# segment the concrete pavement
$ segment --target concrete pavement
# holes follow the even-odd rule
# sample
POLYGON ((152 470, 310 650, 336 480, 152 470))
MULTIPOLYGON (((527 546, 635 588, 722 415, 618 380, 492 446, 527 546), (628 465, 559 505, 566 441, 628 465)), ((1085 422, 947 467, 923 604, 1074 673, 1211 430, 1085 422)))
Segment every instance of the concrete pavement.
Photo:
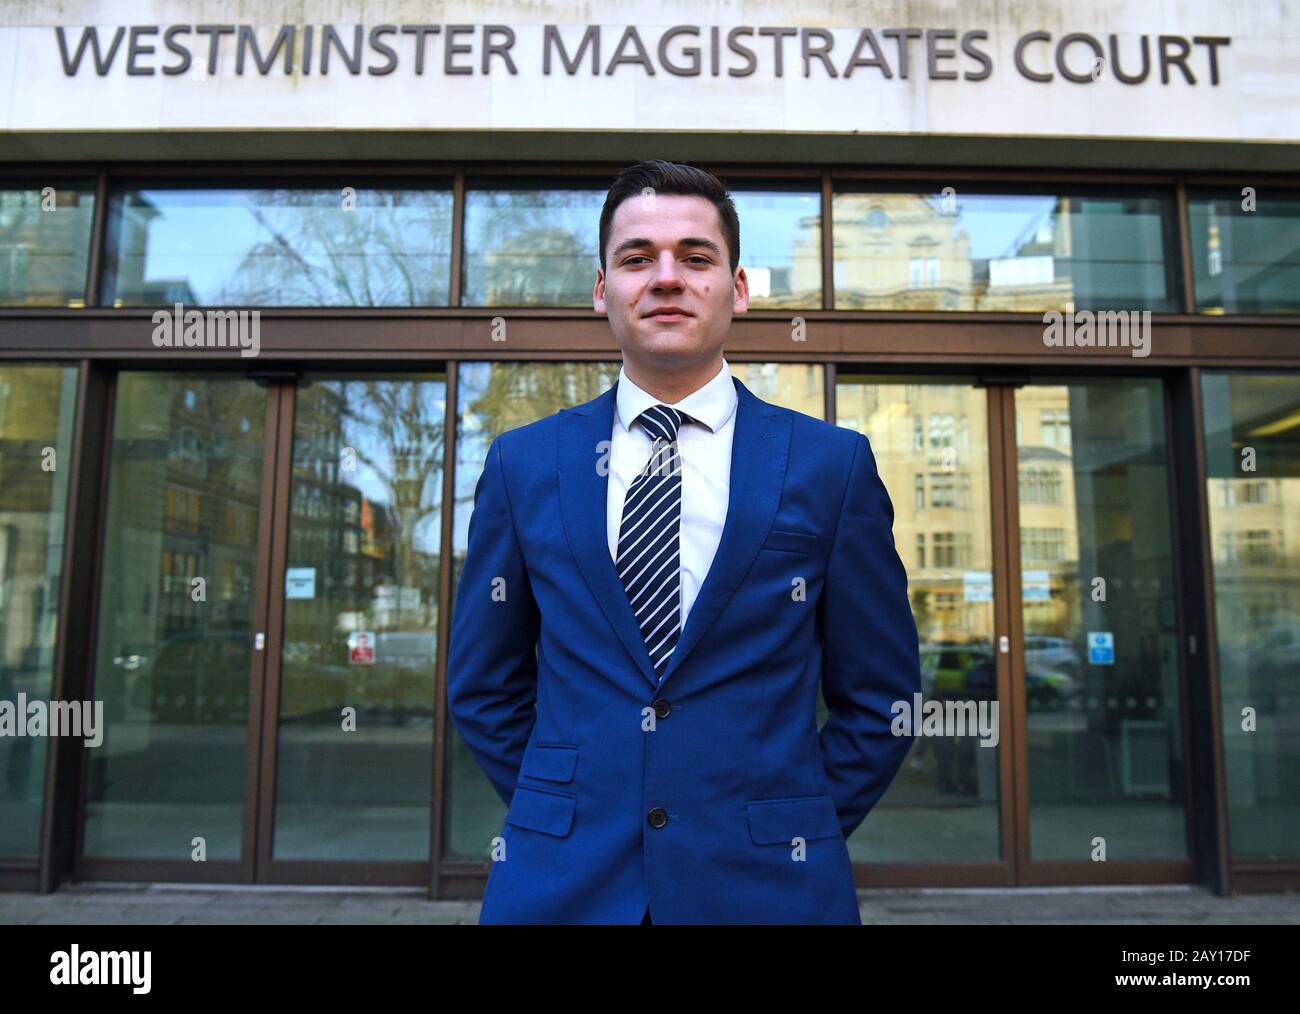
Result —
MULTIPOLYGON (((66 885, 54 894, 0 893, 0 924, 326 924, 476 924, 479 902, 429 901, 421 889, 217 886, 83 883, 66 885)), ((862 920, 867 924, 1020 923, 1148 924, 1155 923, 1232 924, 1300 924, 1300 893, 1250 895, 1222 898, 1197 887, 1156 885, 1147 887, 861 889, 862 920)))

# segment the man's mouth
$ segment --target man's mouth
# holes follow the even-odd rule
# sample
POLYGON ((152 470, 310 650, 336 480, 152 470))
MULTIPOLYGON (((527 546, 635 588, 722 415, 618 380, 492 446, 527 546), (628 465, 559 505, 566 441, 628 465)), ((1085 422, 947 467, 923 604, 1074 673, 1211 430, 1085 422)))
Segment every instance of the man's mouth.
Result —
POLYGON ((645 315, 648 319, 663 321, 674 321, 684 319, 691 315, 687 312, 678 307, 668 307, 652 311, 645 315))

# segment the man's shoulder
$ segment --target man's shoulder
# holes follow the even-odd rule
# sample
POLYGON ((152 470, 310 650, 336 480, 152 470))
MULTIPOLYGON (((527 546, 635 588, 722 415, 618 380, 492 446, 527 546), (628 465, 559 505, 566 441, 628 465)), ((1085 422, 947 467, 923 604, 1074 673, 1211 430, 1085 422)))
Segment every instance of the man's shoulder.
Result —
POLYGON ((611 389, 584 403, 562 407, 548 415, 503 431, 495 439, 501 441, 502 448, 513 451, 518 450, 536 450, 544 446, 554 446, 561 419, 571 414, 586 415, 598 407, 598 403, 612 394, 611 389))
POLYGON ((540 460, 554 460, 561 420, 570 413, 586 411, 592 403, 583 405, 564 407, 538 419, 502 431, 493 438, 491 444, 496 445, 500 452, 516 462, 530 463, 540 460))
POLYGON ((492 441, 503 453, 516 457, 522 455, 526 458, 534 455, 547 444, 554 445, 554 436, 561 410, 539 419, 500 432, 492 441))

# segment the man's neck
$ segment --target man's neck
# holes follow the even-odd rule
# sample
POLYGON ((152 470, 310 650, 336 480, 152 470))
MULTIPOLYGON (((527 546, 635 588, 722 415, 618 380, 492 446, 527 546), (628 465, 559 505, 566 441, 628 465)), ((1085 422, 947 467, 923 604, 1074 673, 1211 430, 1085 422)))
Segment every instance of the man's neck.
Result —
POLYGON ((655 372, 645 372, 641 366, 632 364, 625 359, 623 365, 625 373, 632 382, 663 404, 675 404, 703 387, 717 375, 722 366, 723 358, 720 354, 715 360, 700 367, 683 372, 677 371, 671 373, 655 372))

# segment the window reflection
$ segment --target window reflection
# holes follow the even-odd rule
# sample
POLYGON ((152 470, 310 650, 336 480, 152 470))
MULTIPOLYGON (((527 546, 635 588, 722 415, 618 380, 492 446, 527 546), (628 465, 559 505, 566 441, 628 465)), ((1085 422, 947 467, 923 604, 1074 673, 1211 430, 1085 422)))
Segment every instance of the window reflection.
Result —
POLYGON ((208 858, 238 859, 242 849, 245 769, 266 390, 243 378, 126 371, 118 376, 111 453, 93 696, 103 700, 106 726, 104 744, 90 751, 84 850, 87 855, 189 859, 194 836, 203 837, 208 858))
POLYGON ((1297 855, 1296 829, 1300 816, 1300 376, 1220 372, 1203 375, 1207 480, 1231 849, 1234 856, 1267 859, 1294 859, 1297 855))
POLYGON ((1047 309, 1176 309, 1168 247, 1173 204, 1166 195, 1083 193, 1037 195, 956 190, 949 194, 850 191, 846 186, 832 198, 835 299, 837 308, 854 309, 1042 312, 1047 309))
POLYGON ((172 304, 282 306, 398 306, 447 305, 449 294, 452 197, 450 190, 342 187, 334 189, 141 189, 113 194, 109 206, 102 301, 115 306, 172 304))
POLYGON ((54 306, 83 307, 84 303, 94 204, 94 189, 74 186, 45 186, 26 189, 0 189, 0 306, 54 306))
POLYGON ((740 221, 741 259, 749 283, 751 308, 820 308, 822 299, 821 214, 821 194, 780 191, 733 190, 732 195, 740 221))
POLYGON ((599 218, 606 191, 591 189, 530 189, 516 186, 500 190, 485 182, 465 192, 465 245, 462 304, 468 306, 590 306, 599 260, 599 218))
MULTIPOLYGON (((76 381, 76 369, 8 364, 0 366, 0 700, 16 704, 20 693, 29 701, 50 699, 59 626, 58 597, 63 560, 67 482, 76 381)), ((0 736, 0 855, 31 856, 38 851, 48 737, 0 736)))
MULTIPOLYGON (((599 217, 606 196, 603 189, 525 187, 515 184, 482 181, 466 192, 463 303, 469 306, 590 306, 599 262, 599 217)), ((748 275, 752 308, 817 308, 822 304, 820 192, 748 189, 731 191, 741 225, 741 263, 748 275)))
POLYGON ((1242 191, 1192 191, 1187 196, 1197 310, 1208 314, 1300 312, 1300 197, 1293 192, 1257 191, 1245 196, 1242 191))
POLYGON ((438 618, 437 607, 446 385, 442 375, 363 375, 340 378, 315 375, 300 384, 296 400, 280 700, 274 857, 280 859, 421 860, 429 855, 432 740, 438 618))
POLYGON ((1105 838, 1108 858, 1165 858, 1186 856, 1179 672, 1176 655, 1172 547, 1162 384, 1154 379, 1105 378, 1061 385, 1035 384, 1016 390, 1017 439, 1024 666, 1028 727, 1031 855, 1036 859, 1091 859, 1097 835, 1105 838))

